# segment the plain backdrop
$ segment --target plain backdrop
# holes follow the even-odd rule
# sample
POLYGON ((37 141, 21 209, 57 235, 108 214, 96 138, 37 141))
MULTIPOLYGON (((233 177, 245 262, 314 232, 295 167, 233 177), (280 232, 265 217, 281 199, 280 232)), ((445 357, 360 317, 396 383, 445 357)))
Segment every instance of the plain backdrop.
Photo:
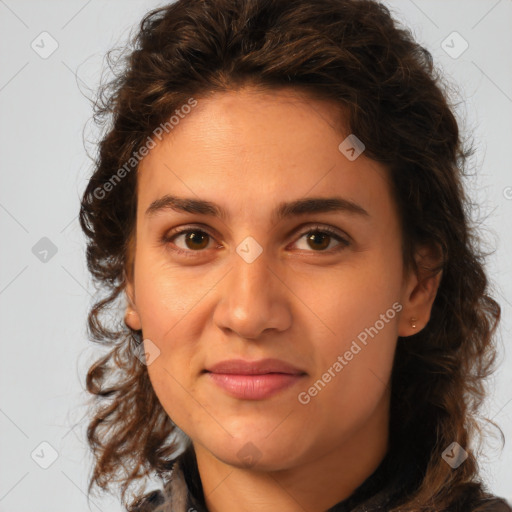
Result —
MULTIPOLYGON (((1 254, 0 277, 1 352, 0 365, 0 512, 121 511, 120 503, 113 497, 85 499, 92 460, 85 440, 87 395, 84 390, 85 371, 98 354, 96 345, 87 340, 85 324, 93 290, 85 265, 84 242, 78 223, 79 200, 92 166, 86 155, 84 139, 94 139, 91 105, 83 93, 97 88, 107 49, 123 44, 144 13, 164 3, 147 0, 68 0, 64 1, 0 0, 0 142, 1 154, 0 220, 1 254)), ((489 248, 496 250, 488 259, 488 271, 504 314, 499 333, 499 369, 490 383, 491 393, 482 412, 499 424, 508 440, 503 450, 496 439, 490 439, 480 462, 484 477, 491 491, 512 501, 512 350, 510 339, 512 328, 512 257, 512 177, 510 159, 512 128, 512 6, 511 0, 391 0, 386 2, 395 14, 431 52, 437 64, 463 100, 457 109, 462 130, 471 130, 479 150, 472 161, 478 176, 467 181, 468 190, 481 207, 474 214, 483 220, 482 231, 489 248)))

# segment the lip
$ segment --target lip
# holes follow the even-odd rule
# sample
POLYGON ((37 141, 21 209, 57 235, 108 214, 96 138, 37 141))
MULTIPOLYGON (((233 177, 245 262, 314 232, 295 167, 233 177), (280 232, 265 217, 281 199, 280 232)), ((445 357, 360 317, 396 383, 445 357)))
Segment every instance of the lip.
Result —
POLYGON ((246 375, 261 375, 271 373, 278 373, 294 375, 304 374, 305 372, 286 362, 278 359, 269 358, 255 361, 247 361, 240 359, 234 359, 222 361, 213 365, 205 370, 212 373, 246 375))
POLYGON ((205 371, 208 378, 214 383, 230 395, 236 398, 251 400, 261 400, 272 396, 299 382, 307 373, 288 363, 275 359, 265 359, 258 361, 246 361, 238 359, 232 359, 215 364, 205 371))

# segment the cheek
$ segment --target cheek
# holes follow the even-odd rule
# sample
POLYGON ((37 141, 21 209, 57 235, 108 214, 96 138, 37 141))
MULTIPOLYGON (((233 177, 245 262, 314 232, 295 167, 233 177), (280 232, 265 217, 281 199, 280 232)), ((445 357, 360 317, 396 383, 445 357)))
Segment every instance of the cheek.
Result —
MULTIPOLYGON (((315 315, 311 316, 311 335, 315 342, 316 372, 309 382, 313 384, 311 395, 317 396, 318 402, 335 404, 338 411, 354 410, 372 407, 380 397, 390 377, 398 333, 398 319, 402 306, 398 301, 400 289, 399 268, 390 268, 395 260, 390 256, 376 258, 373 251, 359 257, 357 264, 341 266, 329 273, 329 277, 314 281, 314 288, 309 288, 310 306, 315 315)), ((306 294, 305 287, 296 292, 306 294)))
POLYGON ((192 276, 190 270, 172 266, 156 251, 145 250, 141 249, 136 258, 135 280, 136 302, 143 329, 143 338, 151 340, 159 351, 158 358, 147 368, 159 399, 162 391, 171 396, 181 397, 180 384, 188 388, 194 385, 191 369, 199 368, 196 363, 199 342, 203 326, 200 321, 202 306, 201 300, 206 290, 210 288, 207 278, 199 279, 192 276))
POLYGON ((173 368, 169 364, 163 354, 161 357, 154 361, 148 368, 149 376, 153 390, 163 408, 171 420, 182 430, 188 434, 191 432, 191 427, 200 429, 207 426, 208 421, 198 401, 194 399, 196 392, 194 388, 194 384, 186 380, 186 373, 180 370, 180 365, 173 368))
POLYGON ((324 269, 316 275, 305 275, 294 283, 294 293, 301 298, 311 311, 309 323, 313 326, 317 324, 319 330, 327 336, 328 345, 334 350, 338 350, 357 336, 361 331, 374 325, 387 311, 386 322, 386 329, 382 329, 381 321, 378 329, 389 331, 389 325, 397 322, 396 308, 391 307, 400 298, 401 286, 401 269, 394 254, 375 248, 355 255, 338 265, 331 267, 328 272, 324 269))
POLYGON ((161 338, 163 333, 169 330, 186 315, 193 305, 194 296, 199 295, 200 289, 194 295, 193 288, 187 285, 187 273, 177 267, 171 267, 158 250, 141 249, 137 254, 135 262, 135 285, 137 309, 140 315, 145 337, 161 338))
POLYGON ((327 340, 317 339, 317 346, 321 356, 315 372, 301 391, 305 393, 301 397, 301 403, 309 401, 307 407, 311 417, 327 421, 333 431, 348 434, 362 427, 382 400, 388 386, 392 371, 393 361, 397 338, 396 327, 394 323, 395 309, 390 307, 383 312, 388 323, 380 319, 366 322, 362 313, 363 322, 348 315, 338 317, 338 322, 335 326, 339 335, 330 342, 321 344, 327 340))

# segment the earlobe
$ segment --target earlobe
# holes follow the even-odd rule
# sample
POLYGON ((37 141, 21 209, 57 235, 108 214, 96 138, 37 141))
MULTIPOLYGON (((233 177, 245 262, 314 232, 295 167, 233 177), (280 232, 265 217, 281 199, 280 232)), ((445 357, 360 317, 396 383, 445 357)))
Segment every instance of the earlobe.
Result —
POLYGON ((126 310, 124 320, 126 325, 132 329, 136 331, 141 330, 142 327, 141 324, 140 318, 136 310, 128 306, 126 310))
POLYGON ((124 319, 125 324, 130 328, 137 331, 142 329, 140 317, 136 308, 134 298, 134 291, 131 283, 127 283, 125 290, 125 294, 127 299, 128 304, 126 308, 124 319))
POLYGON ((406 286, 405 286, 402 298, 403 309, 399 323, 398 335, 402 337, 407 337, 415 334, 419 332, 426 326, 430 319, 432 307, 440 285, 442 277, 442 269, 435 273, 434 269, 440 265, 441 261, 439 247, 436 251, 432 247, 428 248, 423 247, 422 250, 416 253, 417 272, 411 272, 406 286))

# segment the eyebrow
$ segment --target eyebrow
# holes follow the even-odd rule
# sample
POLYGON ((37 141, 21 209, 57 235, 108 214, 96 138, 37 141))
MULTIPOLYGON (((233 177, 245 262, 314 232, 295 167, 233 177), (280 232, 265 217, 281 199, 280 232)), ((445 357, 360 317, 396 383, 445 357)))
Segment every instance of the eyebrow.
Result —
MULTIPOLYGON (((281 202, 272 213, 272 219, 276 222, 291 217, 314 213, 335 212, 343 212, 369 218, 370 214, 360 205, 350 200, 339 197, 311 197, 288 202, 281 202)), ((216 217, 226 221, 229 217, 228 212, 222 207, 210 201, 192 198, 183 198, 167 194, 160 198, 153 201, 144 214, 150 217, 159 212, 170 210, 181 212, 205 215, 216 217)))

